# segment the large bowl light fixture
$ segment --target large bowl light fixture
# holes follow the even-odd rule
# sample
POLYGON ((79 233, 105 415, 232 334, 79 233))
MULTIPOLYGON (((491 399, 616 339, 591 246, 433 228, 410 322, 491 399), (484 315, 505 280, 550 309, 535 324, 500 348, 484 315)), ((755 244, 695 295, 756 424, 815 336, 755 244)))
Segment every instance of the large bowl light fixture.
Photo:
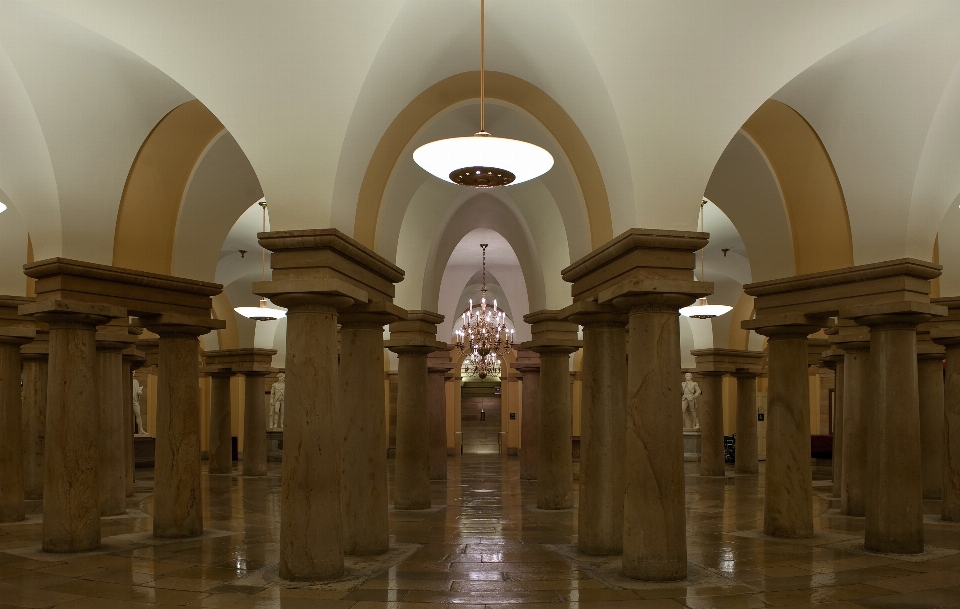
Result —
POLYGON ((480 131, 472 136, 443 139, 431 142, 417 148, 413 154, 414 161, 424 170, 441 179, 456 184, 477 188, 489 188, 521 183, 536 178, 550 170, 555 162, 552 155, 541 147, 524 141, 495 137, 485 130, 485 0, 481 0, 481 25, 480 30, 481 50, 480 85, 480 131))
MULTIPOLYGON (((686 317, 698 319, 709 319, 721 316, 732 310, 732 307, 725 305, 709 305, 706 297, 702 297, 694 304, 680 309, 679 313, 686 317)), ((703 198, 700 205, 700 231, 704 232, 704 207, 708 202, 707 198, 703 198)), ((704 281, 704 249, 700 249, 701 265, 700 281, 704 281)))
MULTIPOLYGON (((239 314, 255 321, 269 321, 281 319, 285 316, 285 310, 271 308, 267 306, 268 301, 265 297, 261 297, 258 307, 236 307, 235 311, 239 314)), ((262 253, 262 258, 261 281, 265 281, 265 254, 266 250, 261 245, 262 253)), ((266 232, 266 213, 267 205, 264 200, 258 203, 262 207, 263 213, 263 231, 266 232)))

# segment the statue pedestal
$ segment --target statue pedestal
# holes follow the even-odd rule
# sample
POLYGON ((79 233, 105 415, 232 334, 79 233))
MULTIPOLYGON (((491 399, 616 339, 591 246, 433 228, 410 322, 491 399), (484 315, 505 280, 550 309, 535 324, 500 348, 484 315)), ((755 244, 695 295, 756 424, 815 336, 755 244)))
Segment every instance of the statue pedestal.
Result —
POLYGON ((134 434, 134 450, 135 468, 151 468, 155 466, 155 455, 156 439, 146 434, 134 434))
POLYGON ((701 432, 697 429, 683 429, 684 462, 699 462, 701 459, 701 432))
POLYGON ((267 441, 267 462, 282 462, 283 446, 283 433, 282 429, 269 429, 266 431, 267 441))

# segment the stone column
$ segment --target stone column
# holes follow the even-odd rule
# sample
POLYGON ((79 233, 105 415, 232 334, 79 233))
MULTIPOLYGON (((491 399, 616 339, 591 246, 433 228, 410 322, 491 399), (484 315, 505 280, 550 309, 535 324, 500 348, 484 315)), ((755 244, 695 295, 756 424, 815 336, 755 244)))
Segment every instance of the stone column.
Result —
MULTIPOLYGON (((313 581, 335 579, 343 573, 343 557, 341 509, 341 431, 339 425, 338 405, 341 395, 337 349, 337 329, 338 313, 357 303, 392 302, 396 283, 403 279, 403 271, 367 248, 335 229, 262 232, 259 236, 260 245, 271 251, 272 281, 254 283, 253 291, 288 309, 286 364, 286 389, 280 537, 280 577, 289 580, 313 581)), ((380 369, 375 383, 383 383, 380 369)))
POLYGON ((626 316, 615 310, 605 312, 598 307, 586 307, 578 303, 568 308, 576 313, 568 318, 583 327, 580 469, 579 480, 578 549, 583 553, 595 555, 609 555, 623 553, 624 459, 626 424, 626 316))
POLYGON ((0 523, 20 521, 25 518, 24 497, 24 462, 21 387, 21 346, 32 341, 35 337, 35 330, 23 328, 0 328, 0 523))
MULTIPOLYGON (((135 371, 143 365, 146 361, 144 354, 131 346, 122 353, 123 379, 123 400, 124 419, 123 423, 124 435, 124 447, 126 476, 125 480, 126 494, 128 498, 134 496, 135 470, 135 454, 134 445, 135 423, 133 409, 133 389, 132 385, 135 371)), ((138 329, 141 333, 143 329, 130 327, 130 331, 135 334, 138 329)))
POLYGON ((544 310, 524 315, 524 321, 531 324, 532 340, 521 345, 521 349, 532 351, 540 355, 540 383, 537 485, 537 508, 553 510, 573 507, 571 375, 569 369, 569 355, 582 346, 577 339, 578 324, 561 319, 557 311, 544 310))
POLYGON ((819 330, 818 325, 804 324, 799 319, 797 324, 764 326, 762 320, 756 319, 742 324, 768 337, 768 363, 769 369, 765 490, 764 495, 764 533, 775 537, 806 538, 813 536, 813 514, 807 336, 819 330))
POLYGON ((394 505, 396 509, 427 509, 431 507, 430 488, 430 447, 427 379, 427 354, 447 346, 436 341, 436 325, 443 321, 443 316, 427 311, 409 311, 407 320, 390 324, 391 337, 387 344, 388 348, 399 355, 397 411, 395 481, 394 488, 394 505))
POLYGON ((182 538, 200 536, 203 531, 201 471, 199 432, 200 393, 198 386, 200 370, 200 353, 198 337, 219 326, 209 319, 210 325, 202 324, 200 319, 190 319, 188 323, 177 324, 174 316, 168 321, 163 316, 139 318, 140 324, 159 335, 156 427, 155 482, 153 530, 155 538, 182 538))
POLYGON ((130 430, 124 427, 123 352, 136 339, 122 326, 104 326, 96 334, 98 396, 100 411, 99 466, 100 516, 112 516, 124 514, 126 510, 126 450, 125 437, 130 430))
POLYGON ((45 438, 49 342, 47 331, 38 331, 36 340, 21 347, 21 356, 23 371, 23 414, 24 440, 24 498, 32 500, 43 499, 43 467, 45 447, 45 438))
POLYGON ((404 311, 393 305, 382 303, 378 306, 362 305, 341 315, 340 389, 341 405, 338 411, 338 427, 342 440, 340 474, 341 478, 342 533, 344 553, 348 555, 376 555, 389 551, 388 487, 386 422, 385 411, 383 326, 402 318, 404 311))
POLYGON ((836 345, 844 352, 843 371, 844 404, 842 415, 843 451, 841 457, 841 499, 840 510, 842 514, 861 517, 865 515, 866 472, 867 464, 867 421, 871 402, 868 397, 871 388, 869 358, 869 335, 861 331, 845 337, 841 328, 840 340, 836 345))
POLYGON ((754 372, 739 372, 734 375, 737 379, 737 399, 736 428, 737 432, 735 458, 735 469, 738 474, 757 474, 759 470, 757 425, 758 419, 758 412, 756 400, 756 380, 759 374, 754 372))
POLYGON ((686 534, 682 432, 681 392, 677 377, 681 368, 678 308, 692 303, 694 299, 680 294, 625 297, 613 302, 629 311, 628 392, 625 456, 625 505, 623 573, 629 577, 651 581, 683 580, 687 573, 686 534))
POLYGON ((936 500, 942 497, 944 463, 943 445, 944 441, 944 349, 928 340, 918 341, 918 388, 920 427, 920 439, 923 499, 936 500))
POLYGON ((208 470, 210 474, 232 474, 232 462, 231 445, 232 441, 231 418, 231 380, 233 376, 232 368, 225 371, 206 370, 206 374, 211 378, 211 396, 209 434, 209 466, 208 470))
POLYGON ((100 405, 98 399, 97 380, 96 327, 112 319, 126 317, 126 310, 120 307, 61 300, 44 300, 19 307, 21 313, 49 323, 49 353, 46 428, 45 438, 42 549, 48 552, 78 552, 96 549, 100 544, 99 470, 100 466, 100 405))
POLYGON ((537 476, 539 453, 539 411, 540 389, 540 357, 531 351, 520 350, 518 354, 518 360, 511 366, 522 375, 522 395, 520 441, 520 479, 525 480, 536 480, 537 476))
POLYGON ((941 511, 941 519, 950 522, 960 522, 960 329, 931 332, 935 341, 946 347, 946 377, 944 393, 944 413, 943 436, 944 457, 941 511))
POLYGON ((725 476, 723 417, 722 390, 723 372, 698 371, 702 378, 700 383, 702 395, 698 402, 698 415, 701 431, 701 451, 700 476, 725 476))
POLYGON ((244 371, 245 387, 245 396, 242 469, 242 476, 265 476, 267 472, 266 413, 265 404, 265 378, 268 371, 244 371))
POLYGON ((427 393, 429 416, 429 442, 430 480, 447 480, 447 453, 445 376, 452 368, 449 351, 445 350, 440 350, 429 354, 427 363, 428 381, 427 393))
MULTIPOLYGON (((838 498, 842 496, 843 462, 843 426, 844 360, 845 356, 843 351, 834 346, 825 352, 822 361, 825 366, 833 370, 835 379, 833 422, 832 478, 833 484, 832 495, 838 498)), ((837 334, 834 330, 832 336, 837 334)))
POLYGON ((944 308, 924 303, 909 302, 886 305, 868 305, 841 311, 841 316, 870 328, 871 400, 874 415, 869 417, 867 435, 867 479, 868 497, 866 503, 865 546, 869 551, 899 553, 922 553, 924 546, 922 520, 923 514, 920 436, 919 394, 917 380, 916 327, 944 308))

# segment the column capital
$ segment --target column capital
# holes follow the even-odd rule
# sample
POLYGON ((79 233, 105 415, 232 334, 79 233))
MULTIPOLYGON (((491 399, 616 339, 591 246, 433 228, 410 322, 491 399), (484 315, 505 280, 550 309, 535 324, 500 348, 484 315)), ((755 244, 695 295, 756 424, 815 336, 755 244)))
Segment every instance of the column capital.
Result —
POLYGON ((445 375, 454 369, 455 365, 452 361, 451 355, 451 351, 454 347, 448 346, 444 349, 440 349, 428 354, 427 358, 428 374, 440 374, 445 375))
POLYGON ((568 354, 576 351, 582 347, 582 341, 577 339, 578 324, 560 319, 556 310, 542 310, 527 314, 523 317, 524 321, 531 325, 532 340, 521 344, 520 348, 543 355, 548 354, 568 354))
POLYGON ((861 353, 869 350, 870 342, 869 329, 864 326, 860 326, 849 320, 838 319, 832 329, 834 332, 828 335, 829 343, 844 353, 861 353))
POLYGON ((129 321, 125 318, 120 318, 108 324, 104 325, 98 327, 96 336, 97 350, 103 352, 120 352, 133 346, 138 341, 138 335, 134 334, 129 331, 129 321))
POLYGON ((33 341, 36 335, 36 330, 27 328, 18 328, 8 327, 6 328, 0 328, 0 344, 4 345, 21 346, 29 343, 33 341))
POLYGON ((844 351, 835 345, 831 345, 829 348, 822 352, 820 362, 823 367, 835 370, 838 364, 843 362, 845 355, 844 351))
POLYGON ((204 365, 201 371, 211 376, 218 374, 228 374, 232 375, 241 374, 245 376, 267 375, 277 371, 272 365, 272 357, 278 353, 274 349, 251 348, 241 348, 239 349, 217 350, 204 351, 201 355, 204 365))
POLYGON ((610 304, 600 305, 595 299, 578 301, 557 312, 557 319, 572 322, 584 327, 617 327, 624 328, 628 323, 628 315, 622 310, 610 304))
POLYGON ((227 326, 225 321, 211 318, 198 317, 174 313, 164 313, 152 315, 145 315, 138 317, 135 323, 137 327, 145 328, 158 335, 162 338, 167 336, 182 335, 189 335, 197 337, 208 333, 213 330, 223 329, 227 326))
POLYGON ((793 338, 801 338, 805 339, 810 335, 829 325, 829 320, 825 317, 807 315, 800 313, 782 313, 774 314, 759 315, 755 318, 741 322, 741 329, 753 330, 759 334, 765 336, 770 340, 793 338))
POLYGON ((437 325, 444 321, 444 316, 430 311, 422 310, 407 311, 407 318, 390 324, 390 338, 383 344, 386 348, 399 355, 425 355, 431 352, 448 348, 447 344, 436 340, 437 325))
POLYGON ((539 374, 541 364, 540 355, 530 350, 518 349, 518 353, 517 360, 509 366, 522 375, 526 373, 539 374))
POLYGON ((696 363, 696 373, 704 375, 709 374, 734 374, 739 372, 760 374, 761 367, 765 356, 764 352, 732 349, 711 348, 707 349, 693 350, 689 353, 694 356, 696 363))
POLYGON ((19 307, 23 305, 35 303, 35 299, 31 297, 0 295, 0 327, 12 327, 33 328, 39 330, 45 330, 47 325, 30 316, 24 315, 19 313, 19 307))
POLYGON ((408 318, 407 311, 389 301, 372 301, 364 303, 356 303, 338 314, 338 323, 346 327, 382 327, 408 318))
POLYGON ((106 324, 112 319, 126 317, 127 312, 124 308, 113 305, 83 302, 69 300, 51 299, 21 305, 18 310, 21 315, 30 316, 52 325, 67 323, 78 323, 93 326, 106 324))
POLYGON ((21 347, 21 358, 25 360, 47 360, 49 356, 49 330, 45 329, 36 330, 36 337, 32 342, 25 344, 21 347))
POLYGON ((868 304, 851 306, 840 310, 839 315, 840 319, 850 319, 861 325, 870 327, 871 329, 879 327, 903 327, 915 329, 918 325, 935 317, 947 316, 948 311, 947 307, 926 302, 908 301, 876 304, 868 304))

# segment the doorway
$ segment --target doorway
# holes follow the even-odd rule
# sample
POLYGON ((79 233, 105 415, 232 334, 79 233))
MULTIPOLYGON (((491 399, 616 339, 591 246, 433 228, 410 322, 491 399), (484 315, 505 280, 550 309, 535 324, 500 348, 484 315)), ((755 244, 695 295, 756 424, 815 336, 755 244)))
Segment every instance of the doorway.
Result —
POLYGON ((461 388, 461 416, 462 448, 464 454, 495 454, 500 452, 501 420, 500 382, 466 381, 461 388))

